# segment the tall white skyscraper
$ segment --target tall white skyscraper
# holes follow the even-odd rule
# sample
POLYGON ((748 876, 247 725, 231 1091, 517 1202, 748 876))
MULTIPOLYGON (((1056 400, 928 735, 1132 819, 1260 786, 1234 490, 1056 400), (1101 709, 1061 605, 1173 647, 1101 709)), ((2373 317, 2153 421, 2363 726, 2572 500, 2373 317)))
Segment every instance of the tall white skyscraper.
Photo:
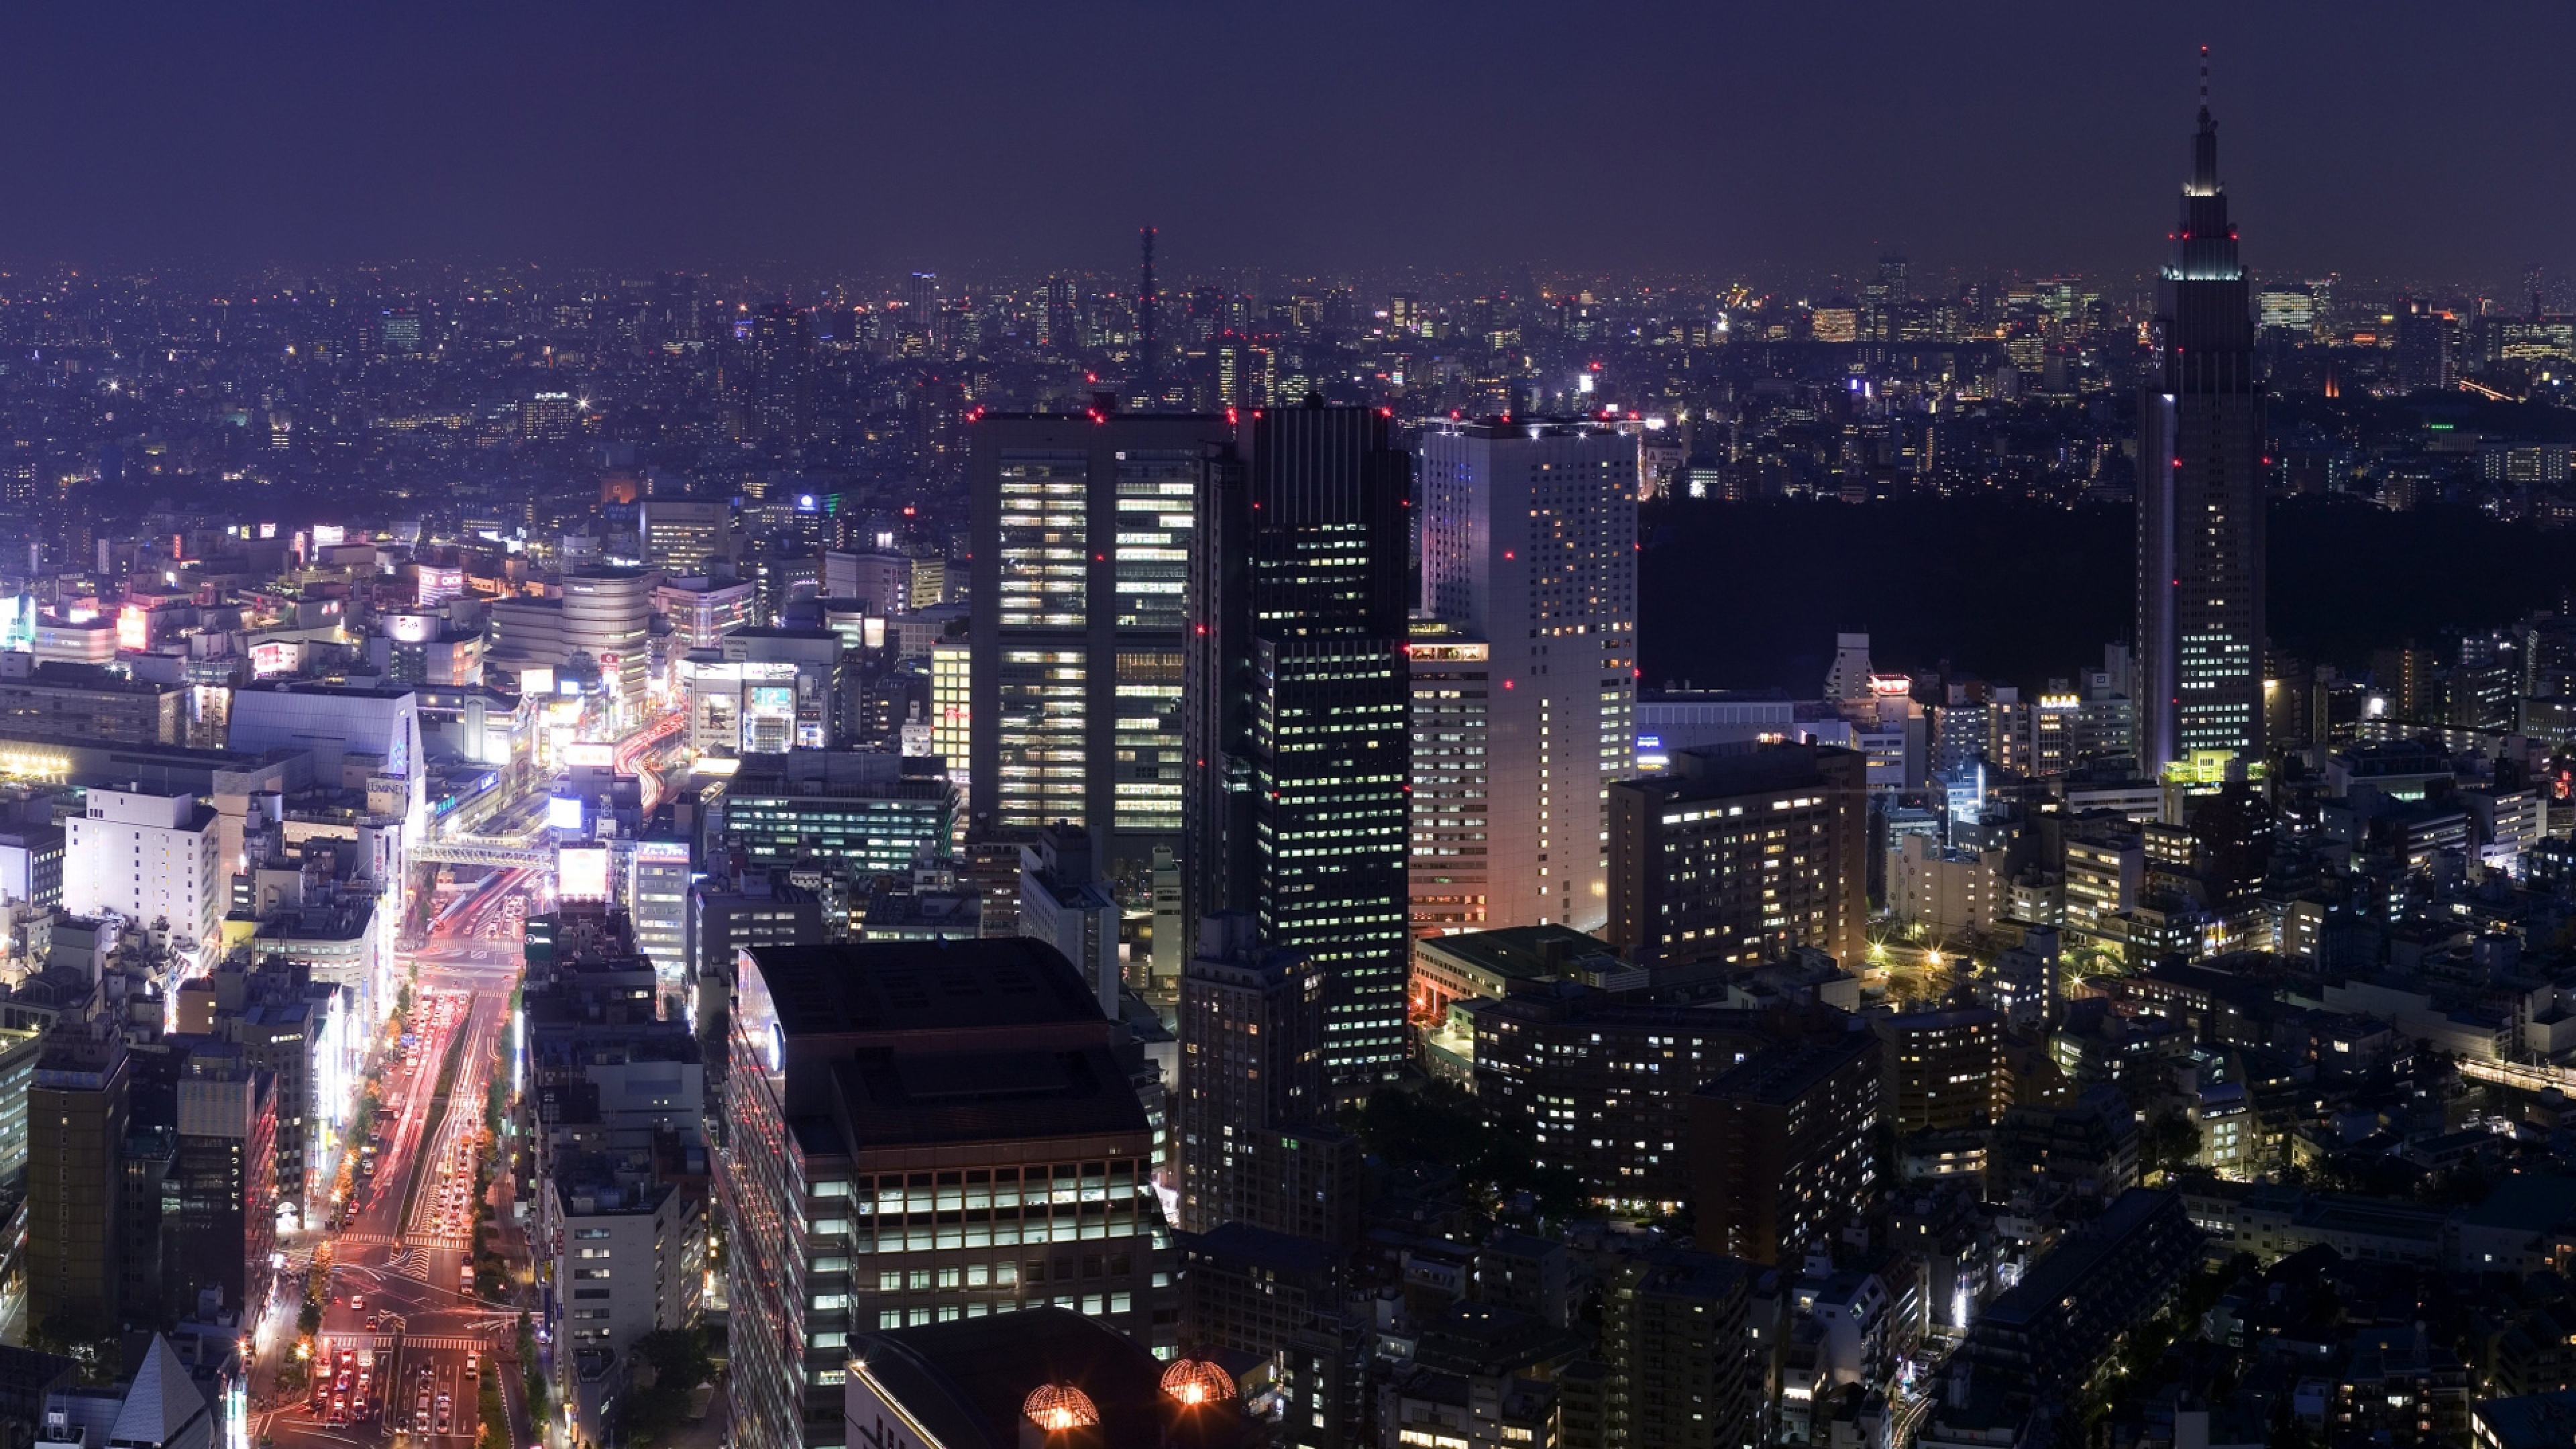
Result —
MULTIPOLYGON (((1607 919, 1607 789, 1632 766, 1637 625, 1637 450, 1633 440, 1607 424, 1571 421, 1448 422, 1425 433, 1421 456, 1423 609, 1486 646, 1486 927, 1561 924, 1589 930, 1607 919)), ((1421 814, 1427 792, 1416 790, 1416 846, 1441 828, 1421 814)))

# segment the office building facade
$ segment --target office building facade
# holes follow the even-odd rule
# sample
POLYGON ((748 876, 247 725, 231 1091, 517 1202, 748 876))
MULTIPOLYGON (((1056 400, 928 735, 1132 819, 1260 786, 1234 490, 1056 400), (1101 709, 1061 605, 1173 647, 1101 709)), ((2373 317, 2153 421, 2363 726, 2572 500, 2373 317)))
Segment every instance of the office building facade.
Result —
POLYGON ((1493 929, 1491 910, 1493 844, 1491 839, 1493 679, 1489 645, 1440 621, 1415 620, 1412 626, 1408 663, 1412 749, 1412 786, 1408 878, 1410 927, 1418 936, 1493 929))
POLYGON ((1189 561, 1198 523, 1195 504, 1202 459, 1231 435, 1219 416, 1098 414, 985 416, 971 423, 969 464, 973 515, 971 655, 967 769, 970 819, 978 829, 1034 828, 1066 821, 1091 831, 1105 874, 1114 881, 1150 869, 1151 849, 1180 839, 1183 789, 1182 649, 1189 561))
POLYGON ((1487 924, 1499 927, 1560 923, 1593 930, 1608 914, 1606 786, 1632 769, 1635 727, 1638 450, 1634 439, 1604 424, 1578 421, 1434 423, 1420 443, 1422 610, 1485 641, 1491 686, 1486 699, 1487 770, 1513 788, 1489 795, 1485 815, 1487 924))
POLYGON ((1410 460, 1389 442, 1389 420, 1377 409, 1311 406, 1252 414, 1242 450, 1209 463, 1201 495, 1186 696, 1192 713, 1184 882, 1187 919, 1238 909, 1258 916, 1264 945, 1299 951, 1329 976, 1327 1061, 1345 1090, 1392 1075, 1404 1060, 1410 757, 1406 590, 1410 460))

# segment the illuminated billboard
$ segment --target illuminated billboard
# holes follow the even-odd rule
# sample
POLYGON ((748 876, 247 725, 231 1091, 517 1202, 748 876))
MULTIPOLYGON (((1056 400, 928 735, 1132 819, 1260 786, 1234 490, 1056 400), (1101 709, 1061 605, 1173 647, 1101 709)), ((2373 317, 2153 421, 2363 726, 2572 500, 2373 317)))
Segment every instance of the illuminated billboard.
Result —
POLYGON ((614 763, 614 747, 604 742, 580 741, 566 745, 561 761, 568 766, 581 767, 612 768, 614 763))
POLYGON ((268 641, 253 646, 250 652, 254 678, 266 678, 293 673, 301 667, 305 646, 299 641, 268 641))
POLYGON ((581 830, 584 815, 582 801, 577 798, 549 797, 547 804, 547 823, 550 828, 560 830, 581 830))
POLYGON ((557 894, 561 900, 605 900, 609 894, 609 850, 604 846, 563 847, 558 853, 557 894))

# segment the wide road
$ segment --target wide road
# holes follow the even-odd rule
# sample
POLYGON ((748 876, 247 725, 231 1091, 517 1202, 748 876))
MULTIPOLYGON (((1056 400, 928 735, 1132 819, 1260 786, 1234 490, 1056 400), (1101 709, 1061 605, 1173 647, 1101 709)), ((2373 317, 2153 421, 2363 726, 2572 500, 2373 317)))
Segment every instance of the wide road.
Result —
MULTIPOLYGON (((334 1264, 316 1355, 320 1361, 307 1397, 271 1406, 259 1430, 280 1446, 388 1445, 398 1437, 423 1449, 469 1449, 477 1435, 481 1376, 509 1372, 494 1356, 515 1342, 516 1308, 480 1297, 470 1279, 475 1172, 491 1073, 507 1070, 506 1005, 522 970, 517 905, 524 905, 525 873, 506 873, 406 958, 419 969, 411 1026, 416 1045, 390 1062, 382 1080, 386 1125, 373 1174, 332 1236, 334 1264), (455 1067, 444 1098, 436 1092, 449 1062, 455 1067)), ((520 1418, 516 1392, 504 1392, 514 1420, 520 1418)), ((526 1442, 525 1424, 514 1422, 512 1438, 526 1442)))

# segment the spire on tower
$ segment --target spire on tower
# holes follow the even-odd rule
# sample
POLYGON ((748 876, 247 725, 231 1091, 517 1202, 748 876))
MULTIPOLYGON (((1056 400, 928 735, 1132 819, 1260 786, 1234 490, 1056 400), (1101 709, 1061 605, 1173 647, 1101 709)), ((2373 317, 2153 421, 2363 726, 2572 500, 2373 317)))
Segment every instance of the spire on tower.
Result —
POLYGON ((2215 124, 2209 108, 2209 46, 2200 47, 2200 101, 2197 133, 2195 137, 2193 177, 2189 192, 2196 195, 2213 195, 2218 187, 2216 159, 2215 124))

